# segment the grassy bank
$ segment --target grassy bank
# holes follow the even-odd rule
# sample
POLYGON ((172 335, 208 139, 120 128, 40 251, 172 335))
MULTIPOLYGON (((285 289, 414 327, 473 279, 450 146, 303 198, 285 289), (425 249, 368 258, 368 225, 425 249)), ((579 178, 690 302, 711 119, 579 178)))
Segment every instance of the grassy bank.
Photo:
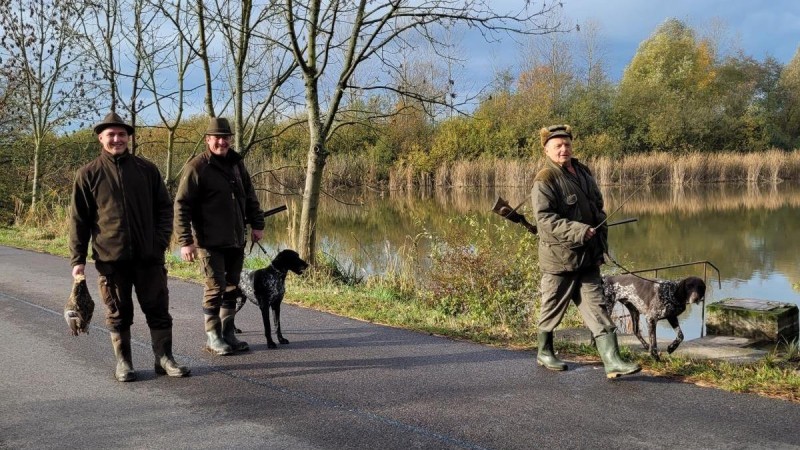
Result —
MULTIPOLYGON (((488 227, 507 226, 487 223, 475 217, 466 217, 463 221, 453 224, 451 231, 438 236, 422 233, 426 239, 432 239, 431 271, 434 275, 422 284, 410 268, 390 267, 380 277, 362 277, 355 269, 344 270, 335 260, 322 258, 315 268, 302 277, 293 276, 287 286, 286 302, 356 319, 502 347, 528 351, 535 348, 536 323, 538 319, 538 272, 535 268, 535 237, 526 235, 521 241, 517 233, 499 233, 514 242, 497 242, 495 235, 486 231, 488 227), (508 255, 509 247, 517 250, 508 255)), ((623 348, 626 357, 635 359, 650 373, 678 380, 737 392, 757 394, 796 402, 800 400, 800 353, 796 344, 772 354, 758 363, 736 365, 720 362, 687 359, 663 355, 659 364, 643 354, 634 354, 623 348)), ((16 227, 0 228, 0 244, 67 256, 65 215, 56 211, 37 218, 29 217, 16 227)), ((556 342, 557 350, 569 360, 599 361, 596 350, 589 346, 556 342)), ((167 262, 171 276, 201 282, 198 265, 181 262, 177 257, 169 256, 167 262)), ((580 326, 575 308, 571 308, 563 327, 580 326)), ((249 257, 245 264, 250 267, 264 267, 268 261, 249 257)))

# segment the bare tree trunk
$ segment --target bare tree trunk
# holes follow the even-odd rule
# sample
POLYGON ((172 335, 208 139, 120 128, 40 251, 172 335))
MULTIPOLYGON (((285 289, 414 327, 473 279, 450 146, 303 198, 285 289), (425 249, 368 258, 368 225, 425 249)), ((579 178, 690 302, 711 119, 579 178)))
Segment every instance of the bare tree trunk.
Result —
POLYGON ((200 47, 198 51, 199 56, 203 64, 206 92, 204 101, 207 113, 211 117, 216 117, 213 102, 212 77, 210 63, 208 53, 208 45, 206 37, 206 33, 203 0, 197 0, 196 7, 196 11, 198 19, 198 30, 200 42, 200 47))
POLYGON ((311 145, 308 155, 307 167, 301 212, 299 232, 297 238, 298 252, 305 261, 314 261, 316 254, 316 238, 318 210, 324 168, 327 156, 323 140, 319 139, 311 145))
POLYGON ((35 211, 37 204, 37 200, 39 196, 39 173, 41 149, 41 140, 38 136, 34 140, 34 147, 33 170, 32 183, 31 196, 32 194, 31 203, 31 211, 35 211))

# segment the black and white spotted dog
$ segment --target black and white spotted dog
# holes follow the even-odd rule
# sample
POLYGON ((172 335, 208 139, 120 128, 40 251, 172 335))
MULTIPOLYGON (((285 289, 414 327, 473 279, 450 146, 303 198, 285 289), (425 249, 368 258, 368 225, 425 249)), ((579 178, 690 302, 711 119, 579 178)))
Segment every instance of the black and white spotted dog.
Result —
POLYGON ((675 340, 669 345, 667 350, 670 354, 675 351, 684 338, 682 331, 679 325, 678 316, 684 312, 687 304, 700 302, 704 299, 706 288, 704 281, 697 277, 688 277, 680 281, 662 280, 650 280, 631 274, 603 277, 603 291, 606 310, 610 316, 616 302, 622 303, 631 314, 633 332, 655 360, 659 360, 656 336, 656 325, 659 320, 666 319, 677 334, 675 340), (647 317, 650 345, 645 341, 640 333, 639 319, 642 314, 647 317))
POLYGON ((299 275, 305 271, 308 265, 294 250, 281 250, 268 267, 255 270, 242 270, 239 286, 242 295, 237 302, 237 311, 241 309, 248 300, 260 307, 268 348, 276 348, 277 346, 272 338, 269 317, 269 309, 273 311, 273 321, 276 328, 276 333, 278 340, 282 345, 290 342, 284 338, 282 334, 280 318, 280 306, 285 293, 285 280, 288 272, 291 271, 299 275))

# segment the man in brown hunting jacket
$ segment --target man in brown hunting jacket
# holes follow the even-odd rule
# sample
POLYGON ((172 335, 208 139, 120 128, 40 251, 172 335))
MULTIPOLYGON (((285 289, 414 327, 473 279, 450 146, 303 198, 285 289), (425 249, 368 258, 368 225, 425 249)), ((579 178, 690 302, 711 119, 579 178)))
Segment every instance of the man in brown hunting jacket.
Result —
POLYGON ((244 260, 244 249, 246 242, 246 226, 250 225, 252 242, 258 242, 263 235, 264 217, 249 175, 240 155, 229 147, 232 134, 227 118, 211 118, 205 137, 206 151, 192 159, 185 167, 175 201, 175 229, 181 249, 182 259, 193 262, 196 256, 201 259, 206 280, 203 303, 207 341, 206 350, 216 355, 228 355, 236 351, 245 351, 250 348, 247 343, 238 340, 235 335, 234 321, 238 285, 244 260))
POLYGON ((170 240, 172 228, 172 211, 170 199, 161 176, 156 166, 148 161, 131 154, 128 149, 128 140, 135 130, 112 111, 94 129, 102 146, 101 155, 77 171, 71 198, 70 245, 73 277, 84 274, 88 248, 91 239, 100 293, 107 310, 106 320, 117 362, 115 376, 118 381, 132 381, 136 379, 131 360, 130 330, 134 315, 132 288, 136 288, 137 298, 150 329, 156 373, 181 377, 189 374, 189 369, 176 363, 172 353, 172 318, 169 312, 169 298, 164 256, 170 240))
POLYGON ((607 247, 607 228, 602 195, 589 169, 572 156, 572 129, 567 125, 555 125, 540 130, 541 143, 547 156, 545 166, 535 177, 532 193, 533 208, 539 235, 539 265, 542 272, 541 289, 541 311, 539 325, 537 363, 551 370, 567 370, 567 365, 556 357, 553 347, 553 331, 560 323, 571 301, 575 303, 586 325, 594 336, 608 377, 631 374, 641 370, 638 365, 623 361, 619 354, 614 324, 603 307, 601 267, 607 247))

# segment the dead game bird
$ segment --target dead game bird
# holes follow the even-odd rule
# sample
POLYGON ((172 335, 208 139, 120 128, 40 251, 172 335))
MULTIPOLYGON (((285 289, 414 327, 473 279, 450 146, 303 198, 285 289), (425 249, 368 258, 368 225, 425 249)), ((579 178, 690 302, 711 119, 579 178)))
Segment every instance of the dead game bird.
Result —
POLYGON ((81 332, 87 334, 90 322, 93 314, 94 306, 95 306, 88 289, 84 275, 79 275, 74 278, 72 290, 64 309, 64 317, 68 325, 73 336, 78 336, 81 332))

